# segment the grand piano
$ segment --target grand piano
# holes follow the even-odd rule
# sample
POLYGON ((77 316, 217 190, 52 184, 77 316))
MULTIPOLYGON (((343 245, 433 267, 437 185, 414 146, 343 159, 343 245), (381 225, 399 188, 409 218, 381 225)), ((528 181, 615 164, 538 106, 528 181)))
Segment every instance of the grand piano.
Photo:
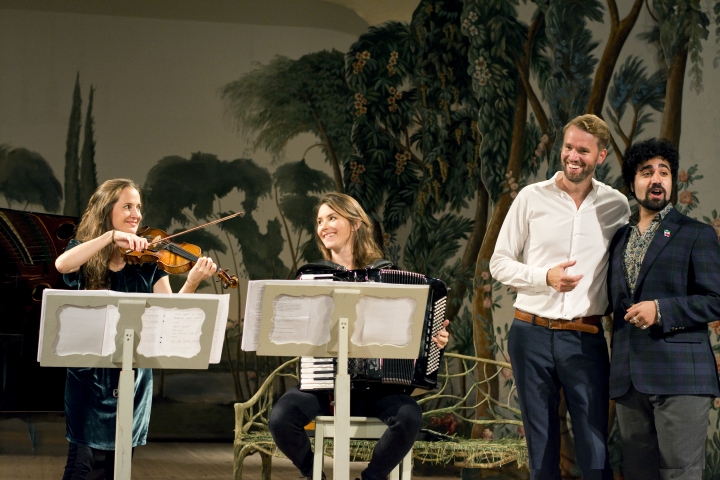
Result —
POLYGON ((37 353, 42 295, 45 288, 66 288, 54 265, 55 258, 63 251, 74 234, 79 218, 21 211, 0 208, 0 412, 24 412, 63 411, 63 400, 65 369, 57 368, 40 368, 37 360, 37 353))

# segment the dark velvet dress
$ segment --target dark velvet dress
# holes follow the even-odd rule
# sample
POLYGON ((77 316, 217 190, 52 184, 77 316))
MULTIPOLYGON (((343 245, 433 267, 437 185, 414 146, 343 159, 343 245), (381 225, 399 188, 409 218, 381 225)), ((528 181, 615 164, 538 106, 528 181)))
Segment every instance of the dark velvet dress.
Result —
MULTIPOLYGON (((64 400, 66 419, 66 438, 71 442, 102 450, 114 450, 115 444, 117 397, 120 369, 94 368, 67 368, 67 374, 64 400)), ((153 389, 152 369, 136 369, 134 396, 133 429, 133 447, 145 444, 149 424, 153 389)), ((110 272, 110 290, 122 292, 141 293, 152 293, 154 283, 167 274, 157 268, 156 264, 149 263, 140 265, 127 264, 120 272, 110 272)), ((82 275, 76 272, 64 275, 64 282, 72 289, 83 289, 82 275)), ((66 250, 77 246, 80 242, 72 239, 66 250)))

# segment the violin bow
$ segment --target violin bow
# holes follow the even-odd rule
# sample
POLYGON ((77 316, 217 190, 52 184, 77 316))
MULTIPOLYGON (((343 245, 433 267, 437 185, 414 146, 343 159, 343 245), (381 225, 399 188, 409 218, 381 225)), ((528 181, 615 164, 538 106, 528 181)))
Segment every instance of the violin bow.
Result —
POLYGON ((150 243, 147 245, 150 246, 159 243, 165 242, 171 239, 190 232, 223 222, 232 218, 244 215, 244 212, 238 212, 227 216, 186 230, 181 232, 176 233, 150 243))

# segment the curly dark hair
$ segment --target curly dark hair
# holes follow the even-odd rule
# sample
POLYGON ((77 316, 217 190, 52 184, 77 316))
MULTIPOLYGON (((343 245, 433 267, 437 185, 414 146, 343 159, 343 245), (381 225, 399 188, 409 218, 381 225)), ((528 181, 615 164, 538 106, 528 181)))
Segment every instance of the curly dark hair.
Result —
POLYGON ((676 146, 670 141, 663 139, 651 138, 651 139, 636 143, 629 147, 625 153, 622 166, 622 177, 627 188, 631 191, 633 186, 638 167, 652 158, 659 157, 667 161, 670 165, 671 173, 673 181, 676 181, 679 168, 679 154, 676 146))

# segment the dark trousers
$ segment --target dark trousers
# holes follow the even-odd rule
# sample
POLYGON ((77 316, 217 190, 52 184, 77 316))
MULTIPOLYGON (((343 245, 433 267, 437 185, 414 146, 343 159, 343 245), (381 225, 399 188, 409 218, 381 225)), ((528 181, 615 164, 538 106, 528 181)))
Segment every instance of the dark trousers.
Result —
POLYGON ((561 387, 570 414, 578 463, 584 480, 601 479, 612 479, 612 471, 609 465, 607 442, 609 396, 609 363, 607 345, 602 330, 596 334, 562 330, 552 330, 515 319, 509 334, 508 349, 516 383, 529 454, 529 463, 532 479, 560 480, 560 421, 558 412, 561 387))
MULTIPOLYGON (((388 429, 378 441, 367 468, 362 474, 363 480, 385 480, 395 466, 398 465, 411 448, 422 424, 422 412, 416 401, 405 393, 393 393, 398 390, 391 389, 387 391, 351 390, 351 416, 375 416, 388 425, 388 429)), ((304 392, 295 387, 285 393, 273 407, 269 420, 269 429, 277 446, 305 476, 312 475, 313 457, 309 440, 303 426, 309 424, 317 415, 330 415, 330 399, 326 393, 304 392)))
MULTIPOLYGON (((115 452, 112 450, 109 451, 96 449, 91 447, 69 442, 68 456, 62 480, 114 480, 114 468, 115 452)), ((131 452, 134 453, 134 447, 131 452)))
POLYGON ((705 463, 705 444, 707 436, 708 415, 712 398, 707 395, 653 395, 641 393, 631 386, 630 390, 624 395, 616 399, 616 408, 621 436, 623 456, 623 472, 627 480, 692 479, 702 480, 705 463))

